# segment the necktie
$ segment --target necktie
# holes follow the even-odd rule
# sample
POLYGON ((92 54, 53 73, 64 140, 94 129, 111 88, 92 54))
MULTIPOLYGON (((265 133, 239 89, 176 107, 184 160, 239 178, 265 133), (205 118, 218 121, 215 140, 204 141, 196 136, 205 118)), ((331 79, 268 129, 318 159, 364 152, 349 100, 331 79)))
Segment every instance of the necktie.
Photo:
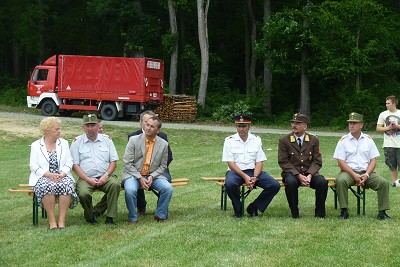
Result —
POLYGON ((299 147, 301 148, 302 144, 301 142, 301 138, 296 139, 298 140, 299 147))

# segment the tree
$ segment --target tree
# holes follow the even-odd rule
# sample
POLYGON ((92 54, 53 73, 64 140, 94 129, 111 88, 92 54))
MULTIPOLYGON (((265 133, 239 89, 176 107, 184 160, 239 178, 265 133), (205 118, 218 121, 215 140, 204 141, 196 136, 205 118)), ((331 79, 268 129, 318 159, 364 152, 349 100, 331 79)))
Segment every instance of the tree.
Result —
MULTIPOLYGON (((265 55, 264 60, 264 65, 263 80, 265 92, 265 97, 263 105, 264 113, 266 115, 271 115, 272 113, 272 100, 271 102, 272 96, 272 71, 271 71, 269 66, 270 64, 271 58, 265 55)), ((272 11, 271 10, 271 0, 264 0, 264 22, 266 22, 270 19, 272 11)))
MULTIPOLYGON (((248 15, 250 27, 249 53, 250 58, 249 63, 249 75, 250 81, 249 79, 250 84, 247 84, 247 94, 248 96, 253 95, 251 96, 256 96, 257 91, 256 90, 256 65, 257 57, 255 52, 256 30, 257 32, 256 25, 256 21, 253 9, 252 0, 246 0, 246 4, 248 15)), ((247 24, 244 26, 247 27, 247 24)))
POLYGON ((207 89, 207 85, 209 68, 209 46, 208 33, 207 18, 208 14, 209 6, 211 0, 197 0, 198 24, 198 32, 200 49, 201 57, 201 62, 200 81, 198 95, 198 101, 197 101, 200 106, 205 106, 205 101, 207 89))
POLYGON ((169 79, 169 83, 170 93, 172 94, 176 94, 177 69, 178 57, 178 31, 177 26, 176 15, 174 5, 174 1, 172 0, 168 0, 168 4, 169 16, 170 23, 171 37, 174 42, 172 44, 171 51, 170 74, 169 79))

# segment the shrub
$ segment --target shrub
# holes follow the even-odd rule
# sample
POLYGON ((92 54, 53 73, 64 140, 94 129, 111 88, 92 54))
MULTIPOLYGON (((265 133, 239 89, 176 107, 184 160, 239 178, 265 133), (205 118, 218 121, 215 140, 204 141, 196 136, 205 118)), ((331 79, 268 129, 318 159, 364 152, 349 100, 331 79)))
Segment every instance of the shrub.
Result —
POLYGON ((250 111, 250 105, 241 100, 238 101, 233 103, 234 104, 223 105, 215 109, 215 110, 212 115, 212 117, 215 121, 224 122, 229 122, 231 121, 233 116, 240 114, 253 115, 250 111))

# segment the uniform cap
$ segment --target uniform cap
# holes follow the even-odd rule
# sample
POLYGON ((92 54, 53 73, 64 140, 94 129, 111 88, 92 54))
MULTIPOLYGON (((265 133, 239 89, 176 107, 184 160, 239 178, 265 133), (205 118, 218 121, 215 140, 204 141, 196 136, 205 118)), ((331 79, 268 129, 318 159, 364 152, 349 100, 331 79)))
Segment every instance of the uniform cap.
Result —
POLYGON ((348 118, 347 122, 363 122, 363 115, 362 115, 358 113, 353 112, 349 114, 349 120, 348 118))
POLYGON ((84 115, 83 118, 83 124, 96 124, 98 123, 98 119, 96 115, 94 114, 87 114, 89 115, 84 115))
POLYGON ((301 113, 295 113, 292 118, 291 122, 296 122, 309 124, 309 118, 305 115, 301 113))
POLYGON ((250 124, 252 119, 252 117, 247 115, 240 114, 233 117, 233 118, 236 124, 250 124))

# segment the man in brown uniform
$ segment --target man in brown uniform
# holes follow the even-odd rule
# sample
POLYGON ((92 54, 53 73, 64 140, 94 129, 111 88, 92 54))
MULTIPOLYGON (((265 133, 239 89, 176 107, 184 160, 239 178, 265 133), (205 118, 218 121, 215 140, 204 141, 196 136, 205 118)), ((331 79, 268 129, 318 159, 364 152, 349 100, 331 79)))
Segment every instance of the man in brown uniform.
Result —
POLYGON ((309 186, 315 190, 316 201, 315 202, 315 217, 324 218, 326 214, 325 209, 325 204, 328 188, 328 183, 323 176, 318 173, 322 165, 322 158, 320 153, 319 142, 318 138, 305 132, 308 127, 309 121, 308 117, 300 113, 296 113, 291 121, 291 125, 293 129, 292 133, 284 136, 279 140, 278 157, 278 162, 282 170, 282 177, 285 184, 285 190, 286 196, 291 212, 293 218, 299 218, 298 199, 298 190, 299 186, 309 186))

